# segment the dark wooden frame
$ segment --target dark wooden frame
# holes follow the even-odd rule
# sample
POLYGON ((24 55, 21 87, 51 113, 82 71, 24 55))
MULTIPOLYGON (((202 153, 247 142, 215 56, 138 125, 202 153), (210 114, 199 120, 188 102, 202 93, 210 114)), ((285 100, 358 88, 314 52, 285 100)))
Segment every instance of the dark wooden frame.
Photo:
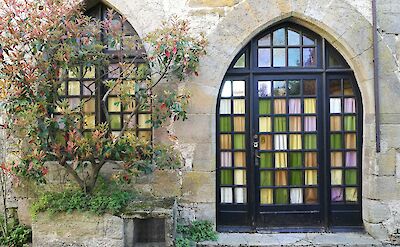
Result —
MULTIPOLYGON (((247 155, 246 159, 247 165, 247 204, 220 204, 220 161, 219 116, 220 99, 217 103, 217 114, 216 123, 217 129, 216 148, 217 160, 216 179, 217 183, 216 190, 216 206, 217 230, 222 231, 256 231, 261 230, 285 232, 293 232, 358 230, 362 229, 362 221, 361 212, 362 208, 361 199, 362 189, 361 185, 362 157, 362 121, 363 117, 361 96, 353 72, 339 53, 323 38, 309 30, 294 23, 286 22, 270 28, 256 36, 238 54, 233 61, 226 74, 224 80, 246 80, 246 137, 247 155), (255 120, 258 115, 255 99, 255 78, 262 76, 269 78, 282 78, 287 79, 294 78, 298 79, 314 77, 320 80, 320 85, 317 89, 317 129, 317 139, 319 170, 318 181, 320 204, 320 209, 315 208, 311 205, 288 205, 278 208, 273 204, 270 208, 269 215, 277 216, 281 211, 285 216, 276 218, 277 224, 269 224, 265 221, 260 221, 259 197, 256 186, 259 182, 256 152, 253 147, 253 136, 257 132, 255 120), (330 77, 347 78, 351 80, 356 101, 357 137, 358 200, 357 204, 337 204, 331 203, 330 166, 329 115, 329 99, 327 83, 330 77), (316 39, 317 63, 316 67, 257 67, 257 42, 259 38, 282 27, 294 29, 316 39), (328 52, 332 52, 344 64, 340 67, 328 67, 328 52), (246 68, 232 68, 241 55, 246 52, 246 68), (290 224, 290 222, 299 222, 299 224, 290 224)), ((221 98, 222 85, 217 98, 221 98)), ((286 64, 288 64, 288 53, 286 53, 286 64)), ((271 49, 271 66, 273 65, 271 49)), ((270 222, 275 221, 269 217, 270 222)))

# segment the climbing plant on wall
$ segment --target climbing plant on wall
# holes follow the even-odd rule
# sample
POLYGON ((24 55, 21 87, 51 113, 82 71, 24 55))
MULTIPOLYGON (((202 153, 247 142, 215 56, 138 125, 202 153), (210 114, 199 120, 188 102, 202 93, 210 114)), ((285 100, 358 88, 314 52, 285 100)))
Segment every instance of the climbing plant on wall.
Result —
POLYGON ((135 39, 126 40, 123 35, 124 18, 110 10, 104 20, 97 20, 84 14, 84 7, 79 0, 54 0, 36 1, 0 0, 0 86, 1 106, 5 112, 5 124, 1 127, 6 129, 17 148, 12 162, 1 164, 2 169, 18 177, 30 178, 38 182, 45 182, 45 176, 48 172, 50 161, 54 161, 66 170, 84 192, 89 194, 93 191, 100 171, 105 164, 116 161, 123 166, 123 170, 117 177, 127 181, 133 176, 152 171, 156 166, 175 166, 179 161, 179 155, 168 146, 152 143, 151 139, 142 138, 135 131, 138 127, 134 120, 141 111, 151 112, 151 117, 144 122, 151 128, 157 128, 187 118, 186 110, 191 96, 184 90, 170 90, 180 81, 197 73, 199 58, 205 54, 206 41, 202 35, 194 37, 190 35, 188 22, 174 18, 167 22, 163 23, 161 27, 145 37, 142 44, 135 39), (83 78, 88 75, 96 75, 89 86, 78 80, 78 91, 88 94, 74 101, 65 96, 65 78, 78 74, 83 78), (129 113, 120 118, 121 128, 117 131, 112 130, 113 120, 110 113, 113 106, 125 110, 130 109, 129 113), (90 117, 87 113, 88 105, 94 99, 95 115, 96 121, 89 122, 90 117), (95 95, 101 87, 105 93, 99 98, 95 95), (116 52, 110 53, 105 51, 111 46, 116 47, 116 52), (111 103, 107 100, 112 95, 116 100, 111 103), (118 48, 123 42, 125 48, 118 48), (112 62, 114 67, 109 66, 112 62))

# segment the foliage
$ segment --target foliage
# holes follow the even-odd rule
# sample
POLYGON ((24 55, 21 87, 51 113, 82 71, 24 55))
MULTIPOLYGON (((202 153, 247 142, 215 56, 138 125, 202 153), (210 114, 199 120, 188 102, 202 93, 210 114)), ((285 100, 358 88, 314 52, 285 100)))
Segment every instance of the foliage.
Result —
POLYGON ((178 235, 179 233, 179 237, 174 241, 176 241, 175 245, 184 247, 188 246, 192 246, 192 242, 200 242, 208 240, 212 240, 214 241, 218 239, 217 234, 213 229, 211 222, 207 221, 194 221, 190 223, 192 224, 186 225, 178 225, 177 230, 178 235))
POLYGON ((0 244, 6 246, 18 247, 29 246, 28 243, 30 243, 32 239, 32 230, 26 226, 21 225, 17 225, 17 226, 11 229, 6 236, 1 236, 0 239, 0 244))
POLYGON ((111 40, 111 46, 118 46, 121 42, 125 18, 119 17, 120 21, 115 21, 119 15, 110 10, 105 20, 100 21, 84 15, 81 0, 52 0, 38 1, 0 0, 0 84, 0 100, 6 113, 4 128, 8 130, 12 139, 16 141, 16 159, 10 163, 1 165, 2 169, 19 177, 29 178, 41 183, 45 182, 45 176, 48 172, 47 161, 58 161, 77 183, 83 192, 90 194, 94 190, 100 170, 108 162, 121 161, 124 171, 116 177, 129 182, 131 177, 150 172, 159 166, 166 167, 176 167, 179 160, 179 154, 174 150, 142 140, 135 136, 137 125, 131 126, 132 120, 136 118, 139 112, 151 110, 153 119, 146 122, 155 128, 173 124, 176 120, 185 120, 190 96, 185 90, 175 91, 173 85, 197 72, 200 57, 205 54, 206 41, 202 36, 194 37, 190 35, 188 22, 174 18, 144 38, 145 46, 133 40, 134 44, 125 44, 129 51, 121 49, 111 54, 104 52, 108 45, 102 40, 111 40), (95 89, 91 90, 90 97, 75 105, 61 96, 60 91, 67 74, 89 74, 94 69, 100 73, 94 82, 95 89), (111 93, 119 99, 115 104, 126 110, 128 106, 134 106, 132 112, 122 123, 122 129, 117 134, 111 131, 111 120, 107 105, 108 98, 111 93), (97 97, 105 119, 93 127, 87 123, 85 108, 87 101, 97 97), (100 71, 106 71, 111 60, 117 61, 119 71, 109 71, 115 75, 111 78, 100 71), (101 98, 96 93, 99 86, 107 90, 101 98), (144 58, 149 63, 138 65, 137 60, 144 58), (148 58, 144 53, 144 47, 148 47, 148 58), (132 59, 131 48, 137 51, 132 59))
POLYGON ((32 217, 36 218, 39 212, 48 212, 50 215, 63 212, 71 213, 74 211, 85 212, 87 211, 98 215, 102 215, 108 213, 115 215, 120 214, 129 202, 134 198, 134 194, 130 191, 121 190, 118 185, 111 183, 112 185, 101 183, 101 185, 97 187, 95 191, 90 195, 86 194, 82 190, 72 189, 59 192, 47 192, 42 194, 32 205, 30 209, 32 217))

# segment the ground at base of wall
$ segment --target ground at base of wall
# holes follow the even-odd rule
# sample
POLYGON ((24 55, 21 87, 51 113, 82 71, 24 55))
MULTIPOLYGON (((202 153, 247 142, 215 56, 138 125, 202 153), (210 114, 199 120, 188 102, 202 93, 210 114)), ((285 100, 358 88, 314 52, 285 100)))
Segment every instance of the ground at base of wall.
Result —
POLYGON ((391 246, 389 245, 385 245, 366 234, 360 233, 311 233, 267 234, 234 233, 221 233, 219 236, 218 241, 212 242, 203 242, 198 244, 197 247, 216 246, 220 247, 249 246, 265 246, 269 247, 276 246, 348 246, 366 247, 377 246, 391 246))

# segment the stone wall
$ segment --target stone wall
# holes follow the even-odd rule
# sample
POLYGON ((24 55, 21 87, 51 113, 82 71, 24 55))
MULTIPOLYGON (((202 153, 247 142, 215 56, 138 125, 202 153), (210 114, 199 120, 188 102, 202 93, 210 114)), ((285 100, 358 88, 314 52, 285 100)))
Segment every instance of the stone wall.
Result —
MULTIPOLYGON (((227 68, 238 51, 256 34, 279 21, 289 19, 311 29, 325 38, 337 49, 341 52, 354 71, 363 97, 364 114, 363 125, 364 129, 363 150, 363 216, 366 230, 373 236, 383 240, 395 242, 399 240, 400 217, 400 106, 397 102, 400 95, 400 41, 398 35, 400 31, 400 2, 396 0, 377 0, 378 6, 380 69, 379 76, 381 84, 382 152, 375 153, 375 118, 373 80, 373 63, 371 9, 371 0, 269 0, 144 0, 140 1, 118 0, 108 0, 107 3, 126 16, 141 37, 160 26, 162 21, 174 15, 191 20, 194 35, 204 31, 209 42, 208 53, 201 61, 200 76, 183 82, 192 91, 192 101, 189 111, 189 120, 176 125, 176 130, 179 140, 178 146, 185 152, 185 168, 178 172, 160 171, 137 182, 142 188, 156 195, 177 195, 180 200, 180 214, 186 219, 206 219, 215 221, 216 185, 215 173, 216 165, 216 135, 215 116, 218 91, 227 68)), ((156 132, 156 139, 163 140, 163 135, 156 132)))

